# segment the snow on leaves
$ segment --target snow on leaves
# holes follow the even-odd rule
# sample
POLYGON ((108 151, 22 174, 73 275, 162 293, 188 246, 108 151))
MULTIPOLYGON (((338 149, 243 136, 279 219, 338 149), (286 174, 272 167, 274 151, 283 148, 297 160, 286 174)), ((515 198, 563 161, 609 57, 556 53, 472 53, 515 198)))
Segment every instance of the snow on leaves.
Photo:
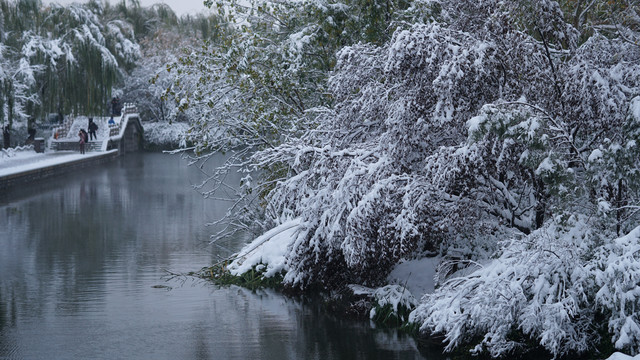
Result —
MULTIPOLYGON (((192 57, 192 65, 221 75, 192 94, 216 94, 213 108, 225 111, 213 121, 200 121, 193 127, 198 150, 232 148, 246 138, 256 152, 242 164, 245 170, 264 170, 265 178, 250 177, 266 213, 260 224, 275 227, 292 218, 301 219, 299 230, 287 249, 285 284, 303 289, 316 284, 329 288, 351 283, 379 286, 393 266, 403 259, 439 252, 444 258, 458 264, 492 256, 490 264, 468 276, 451 278, 420 304, 413 317, 427 331, 445 333, 449 349, 479 338, 475 351, 489 351, 494 357, 530 345, 530 338, 556 356, 592 349, 599 336, 592 325, 595 316, 616 312, 608 326, 617 346, 636 352, 638 327, 627 303, 615 308, 628 293, 621 284, 597 294, 608 280, 599 272, 614 273, 622 250, 607 247, 610 239, 628 232, 640 221, 638 156, 640 76, 638 45, 627 41, 637 35, 637 27, 613 21, 602 14, 637 8, 629 2, 620 8, 606 2, 463 0, 425 1, 409 9, 418 20, 394 25, 388 41, 344 44, 334 38, 329 48, 336 50, 335 66, 324 84, 325 69, 311 58, 333 59, 333 53, 325 57, 309 56, 314 44, 321 48, 330 27, 313 21, 289 22, 297 12, 285 2, 246 13, 247 31, 230 37, 230 43, 215 49, 212 56, 192 57), (261 12, 282 15, 279 23, 255 16, 261 12), (224 92, 209 91, 215 82, 224 92), (618 254, 605 261, 605 254, 618 254)), ((315 9, 337 24, 342 20, 323 3, 315 9)), ((619 265, 635 273, 633 262, 624 259, 619 265)), ((189 108, 197 97, 186 97, 189 108)), ((455 266, 441 267, 455 272, 455 266)))
POLYGON ((448 351, 477 337, 481 339, 472 352, 488 351, 492 356, 501 356, 524 346, 525 339, 532 338, 555 356, 588 349, 593 333, 593 297, 594 281, 586 257, 591 245, 596 242, 591 228, 585 223, 585 219, 573 218, 563 223, 551 222, 525 238, 511 240, 501 256, 482 268, 466 276, 451 278, 433 294, 426 296, 416 310, 410 315, 410 320, 421 324, 421 331, 444 333, 448 351))
POLYGON ((0 13, 1 21, 5 28, 3 43, 11 51, 4 51, 2 67, 6 69, 17 69, 14 75, 3 76, 2 97, 14 99, 2 101, 8 106, 0 113, 3 124, 5 117, 11 127, 13 120, 22 121, 38 119, 51 112, 67 113, 73 110, 94 113, 101 112, 106 105, 112 86, 125 68, 131 67, 140 55, 138 46, 129 25, 123 21, 114 21, 107 24, 101 5, 97 3, 82 5, 74 4, 66 6, 55 4, 44 7, 39 3, 20 2, 6 5, 7 12, 0 13), (80 89, 79 82, 92 89, 80 89))
POLYGON ((472 352, 488 351, 492 356, 502 356, 516 349, 522 348, 526 339, 534 339, 554 356, 589 350, 599 339, 596 317, 603 314, 608 317, 607 327, 612 335, 612 342, 617 349, 635 353, 640 351, 640 329, 637 309, 640 304, 640 260, 638 256, 640 249, 640 228, 635 229, 625 236, 612 240, 602 237, 585 218, 574 218, 550 222, 525 238, 511 240, 504 248, 502 255, 485 266, 468 275, 450 278, 434 294, 426 295, 416 310, 410 316, 410 320, 421 324, 422 331, 444 333, 448 351, 474 339, 480 339, 472 352))
POLYGON ((639 315, 640 305, 640 259, 640 226, 628 234, 602 246, 597 255, 597 266, 594 272, 595 280, 598 290, 595 296, 595 301, 599 308, 609 316, 608 323, 608 328, 612 336, 612 341, 617 349, 625 350, 635 354, 640 353, 640 319, 639 315))

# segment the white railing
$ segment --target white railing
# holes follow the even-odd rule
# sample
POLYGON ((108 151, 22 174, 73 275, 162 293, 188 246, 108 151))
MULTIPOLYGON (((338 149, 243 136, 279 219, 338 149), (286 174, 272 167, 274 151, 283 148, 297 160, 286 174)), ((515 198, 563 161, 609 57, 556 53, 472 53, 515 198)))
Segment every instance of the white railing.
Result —
POLYGON ((10 157, 14 157, 16 154, 16 152, 23 151, 34 150, 34 145, 30 144, 31 145, 18 146, 10 148, 4 149, 0 149, 0 157, 5 157, 9 158, 10 157))
POLYGON ((68 134, 72 125, 74 121, 74 117, 71 115, 66 118, 61 126, 54 128, 52 135, 54 139, 64 138, 68 137, 68 134))
POLYGON ((131 114, 136 114, 138 111, 137 106, 133 103, 124 103, 121 113, 120 122, 116 124, 109 125, 109 137, 119 136, 123 127, 123 121, 125 123, 126 115, 131 114))
MULTIPOLYGON (((137 114, 138 110, 136 105, 132 103, 124 103, 121 111, 120 120, 114 124, 108 124, 109 133, 108 134, 108 138, 98 142, 100 143, 98 151, 106 151, 109 145, 110 140, 118 141, 127 125, 129 119, 129 115, 137 114)), ((50 144, 50 148, 53 150, 65 150, 74 149, 77 143, 72 133, 72 140, 67 137, 70 130, 74 122, 74 117, 68 116, 63 125, 55 129, 50 144), (56 132, 59 136, 55 136, 56 132)))
POLYGON ((137 114, 138 110, 136 105, 132 103, 124 103, 121 113, 120 121, 116 124, 109 125, 110 132, 109 133, 109 137, 116 137, 121 135, 121 131, 126 127, 128 120, 128 115, 133 114, 137 114))

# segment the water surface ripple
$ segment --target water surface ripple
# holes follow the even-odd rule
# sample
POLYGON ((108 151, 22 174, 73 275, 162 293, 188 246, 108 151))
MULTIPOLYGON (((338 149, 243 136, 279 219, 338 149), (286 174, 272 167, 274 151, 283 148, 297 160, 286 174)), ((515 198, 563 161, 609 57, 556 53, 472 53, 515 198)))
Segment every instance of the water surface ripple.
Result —
POLYGON ((239 248, 246 239, 230 239, 213 246, 209 245, 209 234, 216 230, 203 225, 226 212, 226 204, 204 199, 188 185, 202 181, 202 174, 175 156, 145 153, 128 155, 99 168, 85 170, 40 183, 11 188, 0 195, 0 359, 423 359, 412 339, 392 331, 375 330, 367 323, 341 319, 321 311, 317 304, 285 297, 271 291, 251 291, 237 287, 219 288, 194 280, 166 280, 165 269, 180 272, 198 269, 239 248))

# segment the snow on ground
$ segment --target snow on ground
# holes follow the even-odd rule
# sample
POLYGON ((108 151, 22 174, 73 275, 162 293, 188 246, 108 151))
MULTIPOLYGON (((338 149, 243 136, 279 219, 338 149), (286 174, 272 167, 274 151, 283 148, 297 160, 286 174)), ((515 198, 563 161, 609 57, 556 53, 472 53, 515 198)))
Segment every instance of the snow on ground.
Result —
POLYGON ((240 251, 238 256, 228 267, 232 275, 240 275, 250 270, 254 266, 261 264, 266 264, 267 268, 263 276, 270 277, 282 271, 287 271, 285 260, 288 245, 295 239, 301 220, 298 218, 286 222, 270 230, 257 238, 246 246, 240 251))
POLYGON ((637 355, 633 357, 619 352, 615 352, 617 353, 614 353, 608 358, 605 360, 640 360, 640 355, 637 355))
MULTIPOLYGON (((68 133, 66 134, 61 134, 60 139, 65 139, 78 140, 78 132, 82 129, 88 131, 88 116, 77 116, 72 124, 68 133)), ((98 125, 98 130, 96 131, 96 135, 97 139, 105 139, 109 137, 110 130, 108 125, 109 117, 93 117, 93 121, 98 125)), ((120 121, 121 117, 113 117, 116 124, 120 121)))
POLYGON ((406 287, 416 298, 420 298, 425 294, 434 292, 436 269, 441 259, 437 257, 432 257, 406 261, 399 264, 392 270, 387 279, 390 284, 397 284, 406 287))
POLYGON ((0 177, 6 176, 46 167, 93 157, 99 157, 117 151, 116 149, 105 152, 88 152, 84 154, 73 151, 62 151, 47 153, 39 153, 25 154, 18 157, 13 157, 8 160, 0 158, 0 177))
POLYGON ((0 165, 8 163, 8 162, 17 163, 28 160, 29 159, 41 155, 41 153, 38 153, 32 148, 21 150, 14 148, 7 149, 0 149, 0 165))
MULTIPOLYGON (((167 145, 180 144, 189 128, 189 124, 177 122, 172 123, 160 122, 143 122, 145 141, 152 144, 161 145, 167 145)), ((78 140, 78 133, 81 129, 88 130, 88 116, 77 116, 71 126, 68 133, 64 134, 60 134, 60 139, 71 140, 78 140)), ((97 139, 101 140, 108 138, 110 132, 108 122, 110 117, 93 117, 94 122, 98 125, 98 129, 96 133, 97 139)), ((113 118, 115 123, 119 124, 123 117, 117 116, 113 118)))

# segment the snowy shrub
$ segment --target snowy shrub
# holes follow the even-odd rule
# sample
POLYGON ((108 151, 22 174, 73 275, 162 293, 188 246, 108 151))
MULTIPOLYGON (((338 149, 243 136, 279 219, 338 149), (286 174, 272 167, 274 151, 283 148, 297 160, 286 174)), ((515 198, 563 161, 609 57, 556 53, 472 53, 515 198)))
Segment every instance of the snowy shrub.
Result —
POLYGON ((608 329, 612 336, 611 340, 616 349, 620 349, 633 354, 640 354, 640 226, 628 234, 602 246, 597 255, 597 267, 595 271, 595 282, 599 289, 596 294, 595 299, 599 309, 605 313, 608 318, 608 329))
MULTIPOLYGON (((592 211, 596 172, 589 170, 589 152, 617 138, 628 116, 626 104, 639 87, 636 64, 616 64, 616 51, 637 52, 621 41, 611 41, 596 34, 580 45, 576 28, 564 21, 562 9, 556 1, 483 1, 442 1, 441 20, 397 30, 389 42, 382 46, 359 44, 343 48, 338 54, 338 64, 328 83, 336 105, 315 110, 317 127, 276 147, 260 151, 252 158, 259 168, 281 164, 288 174, 268 190, 266 218, 277 219, 286 212, 302 218, 309 237, 295 241, 288 256, 291 268, 285 282, 303 288, 311 283, 342 284, 341 279, 374 286, 399 259, 437 248, 452 256, 453 249, 466 249, 450 258, 470 258, 495 249, 495 239, 518 231, 526 235, 543 226, 547 220, 566 211, 592 211), (328 281, 327 272, 336 277, 328 281), (601 81, 604 75, 613 81, 601 81), (578 69, 588 69, 586 76, 578 69)), ((626 206, 635 196, 625 188, 617 203, 626 206)), ((621 221, 631 224, 634 218, 629 210, 621 221)), ((629 174, 632 165, 618 174, 629 174)))
POLYGON ((640 209, 637 205, 640 199, 640 165, 637 160, 640 155, 640 150, 637 144, 640 133, 640 97, 635 97, 629 103, 627 115, 614 135, 607 138, 596 148, 592 150, 587 159, 586 164, 589 182, 593 189, 593 196, 597 202, 597 210, 604 221, 615 225, 615 230, 619 236, 629 231, 638 224, 640 209))
POLYGON ((582 352, 588 349, 594 337, 592 325, 594 309, 592 293, 595 285, 588 258, 588 254, 596 239, 589 226, 581 219, 573 218, 565 222, 551 222, 522 239, 516 239, 504 244, 502 255, 484 267, 468 275, 450 279, 433 294, 426 295, 422 302, 410 317, 410 321, 420 324, 421 332, 443 333, 447 343, 446 350, 450 351, 463 343, 478 342, 472 352, 477 353, 487 351, 494 357, 503 356, 517 349, 524 348, 526 339, 531 338, 555 356, 565 355, 571 352, 582 352))
POLYGON ((295 175, 277 184, 268 197, 267 215, 277 219, 283 213, 291 212, 302 218, 309 237, 292 245, 288 258, 291 265, 285 281, 291 285, 301 287, 316 282, 329 286, 336 286, 348 278, 353 282, 374 286, 383 281, 387 273, 398 260, 429 247, 434 248, 446 237, 450 224, 451 207, 438 201, 441 191, 432 185, 426 164, 431 153, 443 145, 452 144, 464 139, 465 119, 477 110, 481 103, 497 96, 497 89, 490 79, 499 71, 492 45, 462 32, 444 29, 437 25, 414 25, 411 29, 396 32, 391 43, 383 47, 356 45, 340 51, 336 74, 328 81, 337 102, 334 110, 318 110, 318 127, 301 138, 258 153, 255 157, 257 164, 285 163, 295 175))
POLYGON ((180 144, 184 144, 185 135, 189 127, 188 123, 179 123, 175 122, 173 123, 159 122, 151 123, 149 122, 144 124, 145 130, 144 134, 145 142, 154 146, 167 147, 172 147, 177 148, 180 144))
POLYGON ((370 310, 370 319, 379 324, 398 326, 407 322, 410 311, 415 308, 417 302, 413 295, 405 287, 398 285, 387 285, 374 291, 373 295, 375 302, 375 307, 370 310))
POLYGON ((640 227, 621 237, 614 240, 599 228, 595 228, 583 218, 573 216, 567 220, 557 219, 523 238, 504 243, 501 255, 485 266, 467 275, 451 278, 432 294, 425 295, 420 304, 411 314, 409 321, 418 324, 422 332, 444 334, 445 350, 450 351, 464 343, 474 343, 473 353, 487 351, 494 357, 503 356, 515 350, 526 350, 532 342, 547 350, 555 357, 592 350, 601 341, 597 319, 604 317, 611 341, 616 348, 634 354, 640 353, 640 285, 640 227))
MULTIPOLYGON (((428 8, 427 23, 402 23, 388 41, 344 46, 336 53, 336 64, 326 82, 306 81, 325 79, 316 66, 305 68, 305 51, 319 39, 318 24, 284 29, 281 37, 250 32, 229 39, 235 48, 192 56, 195 80, 206 79, 193 95, 181 97, 179 106, 187 108, 201 101, 212 106, 198 113, 191 129, 197 155, 206 150, 235 149, 243 156, 233 163, 267 175, 256 182, 252 176, 245 183, 266 210, 255 222, 277 228, 289 217, 301 220, 294 236, 279 244, 277 268, 286 269, 285 285, 301 289, 312 287, 336 288, 352 283, 380 287, 397 261, 437 252, 453 266, 441 266, 441 287, 423 299, 410 318, 425 332, 444 334, 447 351, 472 342, 473 352, 501 356, 537 345, 556 357, 593 350, 603 328, 593 323, 604 316, 615 347, 632 352, 640 351, 640 328, 637 316, 637 233, 611 241, 636 226, 640 215, 638 145, 640 130, 640 48, 628 39, 637 39, 637 20, 625 16, 624 24, 611 22, 626 13, 636 14, 637 4, 596 1, 581 9, 582 2, 543 0, 426 0, 412 10, 428 8), (476 271, 459 267, 470 263, 486 264, 476 271)), ((397 288, 383 288, 375 315, 399 310, 382 295, 403 293, 397 288)), ((258 17, 258 25, 269 27, 271 23, 258 17)))

